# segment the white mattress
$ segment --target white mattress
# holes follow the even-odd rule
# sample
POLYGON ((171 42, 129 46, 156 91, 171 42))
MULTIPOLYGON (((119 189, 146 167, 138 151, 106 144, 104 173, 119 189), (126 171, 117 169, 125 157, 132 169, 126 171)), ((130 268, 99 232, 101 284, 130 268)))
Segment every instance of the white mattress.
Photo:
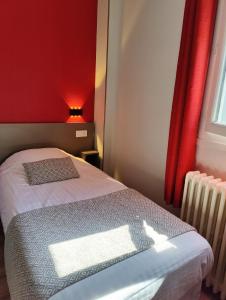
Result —
MULTIPOLYGON (((198 299, 201 282, 211 268, 213 261, 213 257, 211 249, 207 241, 195 232, 189 232, 172 239, 159 247, 155 246, 149 250, 140 253, 83 280, 63 290, 51 298, 52 300, 75 299, 75 295, 77 300, 96 299, 106 300, 115 299, 160 299, 187 300, 198 299)), ((45 184, 38 186, 29 186, 27 182, 22 164, 24 162, 35 161, 48 158, 66 157, 68 154, 56 148, 49 148, 45 149, 37 149, 23 151, 13 155, 0 166, 0 212, 5 232, 12 217, 23 212, 38 208, 76 201, 84 200, 90 198, 110 193, 127 187, 113 179, 101 171, 90 165, 80 159, 72 157, 75 165, 80 175, 80 179, 73 179, 61 182, 45 184)))

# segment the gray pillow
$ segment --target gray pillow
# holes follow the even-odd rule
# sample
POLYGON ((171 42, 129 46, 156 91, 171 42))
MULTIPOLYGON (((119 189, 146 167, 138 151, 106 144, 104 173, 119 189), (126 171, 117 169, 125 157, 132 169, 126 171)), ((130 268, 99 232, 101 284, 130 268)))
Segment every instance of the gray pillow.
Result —
POLYGON ((79 177, 78 171, 76 169, 70 157, 66 157, 64 158, 55 158, 42 160, 34 162, 23 163, 23 164, 28 181, 29 185, 37 185, 46 183, 66 180, 79 177))

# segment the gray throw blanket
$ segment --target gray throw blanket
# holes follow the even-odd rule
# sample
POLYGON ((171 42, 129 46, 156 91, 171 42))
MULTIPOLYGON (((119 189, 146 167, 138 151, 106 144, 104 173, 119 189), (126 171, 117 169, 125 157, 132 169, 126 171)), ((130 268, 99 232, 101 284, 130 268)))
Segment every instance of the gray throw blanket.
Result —
POLYGON ((47 299, 66 287, 140 252, 149 249, 153 245, 195 229, 166 211, 136 191, 129 189, 125 189, 114 193, 88 200, 33 210, 16 216, 12 220, 7 230, 5 244, 5 257, 7 278, 11 295, 15 300, 47 299))

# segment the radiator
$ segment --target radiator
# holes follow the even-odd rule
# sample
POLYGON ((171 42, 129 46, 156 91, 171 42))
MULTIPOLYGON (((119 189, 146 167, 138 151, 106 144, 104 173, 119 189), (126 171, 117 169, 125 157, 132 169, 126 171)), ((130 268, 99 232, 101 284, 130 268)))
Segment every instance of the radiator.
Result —
POLYGON ((200 234, 208 240, 213 250, 215 262, 211 273, 206 280, 207 286, 213 285, 213 292, 221 292, 221 299, 226 300, 226 182, 222 182, 222 180, 197 171, 187 173, 185 182, 181 213, 181 219, 194 226, 200 234))

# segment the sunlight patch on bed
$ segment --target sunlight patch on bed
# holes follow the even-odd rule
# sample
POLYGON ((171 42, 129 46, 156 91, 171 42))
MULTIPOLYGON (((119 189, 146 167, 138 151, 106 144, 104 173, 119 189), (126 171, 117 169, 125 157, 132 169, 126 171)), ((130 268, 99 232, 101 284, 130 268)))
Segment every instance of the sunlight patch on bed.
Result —
POLYGON ((50 245, 48 247, 54 263, 55 269, 59 277, 64 277, 75 272, 83 270, 88 268, 108 261, 129 253, 131 253, 137 250, 131 238, 128 225, 127 225, 114 229, 105 232, 101 232, 91 235, 50 245), (114 245, 113 250, 112 248, 112 244, 114 245))
POLYGON ((154 228, 149 225, 148 225, 146 221, 144 219, 143 224, 147 236, 149 236, 154 241, 154 245, 153 248, 157 251, 155 252, 159 252, 172 248, 178 248, 170 242, 169 241, 167 236, 165 235, 160 234, 153 229, 154 228))

